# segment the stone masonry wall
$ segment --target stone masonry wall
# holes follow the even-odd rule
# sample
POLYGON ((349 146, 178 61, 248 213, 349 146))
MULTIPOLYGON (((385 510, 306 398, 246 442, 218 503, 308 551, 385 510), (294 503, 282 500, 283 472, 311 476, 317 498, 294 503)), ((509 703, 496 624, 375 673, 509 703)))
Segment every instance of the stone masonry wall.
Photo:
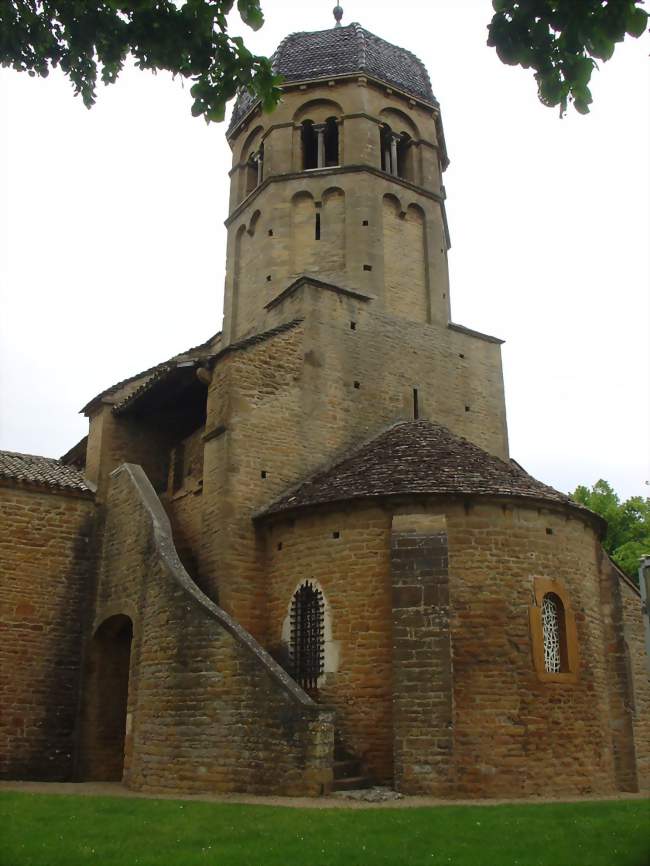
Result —
POLYGON ((631 677, 631 688, 628 694, 629 705, 632 713, 635 753, 639 788, 644 791, 650 791, 650 659, 646 653, 641 605, 641 599, 636 589, 619 577, 623 611, 624 637, 626 642, 628 673, 631 677))
POLYGON ((371 314, 360 300, 307 286, 284 303, 280 322, 305 317, 301 325, 218 360, 209 391, 204 465, 203 528, 200 571, 216 582, 207 591, 259 639, 265 641, 262 619, 264 582, 259 550, 251 522, 252 516, 309 474, 343 456, 396 421, 414 418, 414 389, 418 389, 419 416, 447 425, 452 431, 501 456, 508 455, 499 346, 459 331, 371 314))
POLYGON ((600 567, 601 609, 605 641, 604 646, 609 685, 609 723, 617 787, 624 791, 638 791, 638 782, 634 724, 634 687, 629 645, 626 645, 626 636, 623 594, 624 588, 621 574, 599 545, 597 551, 600 567))
MULTIPOLYGON (((621 674, 614 636, 622 628, 603 592, 600 550, 591 524, 565 510, 520 501, 433 499, 337 505, 275 517, 259 524, 268 551, 269 631, 276 646, 293 592, 305 578, 318 581, 330 610, 332 637, 337 644, 335 671, 326 670, 318 698, 336 709, 336 723, 373 772, 388 772, 393 760, 395 781, 403 792, 458 797, 523 797, 612 793, 631 786, 621 756, 632 747, 630 729, 620 725, 621 674), (563 681, 540 680, 534 665, 530 611, 536 578, 560 581, 577 624, 578 670, 563 681)), ((636 711, 634 717, 640 778, 646 772, 647 682, 641 669, 642 657, 634 654, 636 711)), ((623 587, 625 617, 631 616, 628 638, 641 627, 627 589, 623 587)))
POLYGON ((318 702, 335 709, 336 728, 347 747, 363 760, 367 770, 377 781, 391 781, 393 774, 392 718, 390 550, 387 543, 391 515, 379 508, 369 508, 359 512, 334 511, 302 518, 294 522, 280 521, 263 532, 267 554, 266 564, 268 631, 271 653, 287 658, 287 619, 293 595, 304 580, 315 581, 324 595, 327 613, 327 628, 325 650, 325 674, 318 683, 318 702))
POLYGON ((316 83, 300 90, 287 90, 275 113, 256 117, 233 141, 234 161, 231 177, 231 206, 228 221, 228 262, 224 311, 225 341, 232 342, 252 330, 259 330, 264 304, 284 289, 299 274, 326 275, 339 285, 372 295, 376 308, 445 324, 449 317, 447 246, 438 139, 431 111, 381 87, 360 86, 357 79, 330 84, 316 83), (321 115, 339 118, 339 166, 303 171, 300 121, 321 115), (412 173, 408 181, 381 170, 380 128, 383 122, 403 124, 412 132, 412 173), (398 213, 408 214, 410 205, 418 206, 417 225, 412 225, 414 214, 393 227, 407 239, 408 248, 399 251, 403 280, 398 288, 395 283, 395 263, 384 255, 384 237, 383 196, 390 195, 397 203, 398 213), (240 149, 259 126, 264 130, 264 182, 245 197, 241 176, 247 174, 248 145, 240 149), (316 241, 315 216, 309 206, 311 201, 321 210, 322 236, 316 241), (329 212, 328 196, 335 190, 340 215, 329 212), (411 290, 411 277, 417 281, 411 290), (401 298, 393 297, 397 288, 401 298))
POLYGON ((78 690, 82 608, 88 575, 89 544, 94 508, 92 497, 67 494, 52 490, 2 485, 0 489, 0 778, 54 780, 66 780, 71 778, 78 690))
POLYGON ((397 790, 415 794, 443 796, 453 790, 452 739, 452 699, 453 691, 449 621, 449 582, 447 529, 444 517, 410 511, 393 517, 391 538, 392 618, 395 786, 397 790))
POLYGON ((610 725, 609 676, 600 592, 600 569, 593 529, 582 521, 557 511, 486 503, 448 511, 451 618, 454 688, 454 757, 457 793, 462 796, 524 796, 605 793, 617 790, 610 725), (563 583, 577 622, 579 669, 576 683, 542 682, 534 671, 528 609, 533 602, 534 578, 553 578, 563 583))
MULTIPOLYGON (((124 782, 138 790, 183 792, 230 791, 316 795, 327 789, 331 781, 333 734, 330 714, 315 705, 235 621, 207 599, 189 578, 175 554, 167 518, 142 469, 127 464, 112 473, 109 487, 101 567, 98 580, 92 634, 109 616, 126 615, 133 621, 133 636, 126 730, 124 782)), ((92 732, 85 731, 84 742, 92 749, 92 732)), ((96 698, 86 694, 87 705, 96 698)))

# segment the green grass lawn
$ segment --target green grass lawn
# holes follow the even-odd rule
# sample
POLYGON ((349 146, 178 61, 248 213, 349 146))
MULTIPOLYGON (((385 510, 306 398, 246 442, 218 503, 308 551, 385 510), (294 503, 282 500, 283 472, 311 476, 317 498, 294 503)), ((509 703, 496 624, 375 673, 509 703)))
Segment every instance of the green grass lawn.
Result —
POLYGON ((327 866, 425 866, 646 866, 650 865, 650 800, 478 807, 460 806, 379 810, 310 809, 84 796, 50 795, 0 792, 0 866, 77 866, 82 863, 103 866, 327 866))

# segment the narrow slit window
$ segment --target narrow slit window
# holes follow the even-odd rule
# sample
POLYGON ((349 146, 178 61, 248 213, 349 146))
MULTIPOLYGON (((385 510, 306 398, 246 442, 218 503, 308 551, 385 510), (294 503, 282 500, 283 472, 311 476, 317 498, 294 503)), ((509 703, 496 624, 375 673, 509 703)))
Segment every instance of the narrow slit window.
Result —
POLYGON ((321 240, 321 214, 316 212, 315 219, 315 240, 321 240))
POLYGON ((419 408, 418 389, 414 387, 413 392, 413 414, 414 420, 419 420, 419 408))

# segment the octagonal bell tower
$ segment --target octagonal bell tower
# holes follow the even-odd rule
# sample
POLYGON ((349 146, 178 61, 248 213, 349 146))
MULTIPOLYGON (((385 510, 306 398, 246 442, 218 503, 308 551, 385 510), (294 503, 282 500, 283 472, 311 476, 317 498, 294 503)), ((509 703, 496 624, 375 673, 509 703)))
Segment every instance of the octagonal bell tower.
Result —
POLYGON ((355 23, 342 27, 338 24, 329 30, 291 34, 281 43, 273 57, 274 69, 284 77, 282 101, 273 114, 263 114, 259 102, 244 92, 236 102, 228 134, 232 154, 224 324, 226 343, 263 330, 268 325, 267 308, 304 275, 368 298, 372 310, 414 322, 446 325, 449 320, 447 250, 449 245, 442 179, 447 159, 439 107, 424 65, 410 52, 390 44, 355 23))

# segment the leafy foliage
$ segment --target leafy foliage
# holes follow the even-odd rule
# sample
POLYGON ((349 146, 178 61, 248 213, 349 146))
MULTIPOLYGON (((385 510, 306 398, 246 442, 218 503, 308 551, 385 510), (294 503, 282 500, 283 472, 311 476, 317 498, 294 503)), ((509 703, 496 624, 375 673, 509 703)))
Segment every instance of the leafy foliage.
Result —
MULTIPOLYGON (((251 54, 240 37, 229 36, 227 17, 234 5, 234 0, 93 0, 0 0, 0 63, 31 75, 47 76, 51 67, 60 67, 73 83, 75 92, 88 108, 95 103, 98 71, 104 84, 115 82, 129 53, 141 69, 166 70, 192 81, 193 114, 203 116, 207 122, 223 120, 227 101, 243 86, 260 97, 265 108, 271 109, 279 100, 278 77, 274 75, 269 59, 251 54)), ((261 27, 264 20, 259 0, 236 0, 241 19, 254 30, 261 27)))
MULTIPOLYGON (((223 120, 227 101, 243 86, 260 98, 266 111, 274 108, 279 98, 279 77, 274 75, 269 59, 251 54, 241 38, 228 35, 227 18, 236 0, 0 0, 0 64, 34 75, 47 76, 51 67, 60 67, 73 83, 74 89, 88 108, 95 103, 98 73, 105 84, 115 82, 129 54, 141 69, 165 69, 192 81, 193 113, 209 120, 223 120)), ((626 35, 640 37, 648 26, 648 13, 641 8, 644 0, 492 0, 495 13, 490 24, 488 44, 496 48, 499 58, 505 63, 534 69, 540 99, 545 105, 558 106, 563 115, 570 100, 580 113, 587 113, 592 99, 588 84, 597 60, 608 60, 626 35)), ((264 22, 259 0, 237 0, 239 15, 251 28, 258 29, 264 22)))
POLYGON ((540 100, 547 106, 560 106, 560 115, 565 112, 570 100, 578 112, 586 114, 592 101, 589 82, 597 60, 607 61, 612 57, 616 45, 627 36, 640 37, 648 26, 648 13, 641 8, 644 0, 493 0, 494 15, 489 26, 488 45, 495 47, 501 62, 534 69, 540 100))
POLYGON ((602 545, 618 566, 636 582, 638 581, 639 558, 643 555, 650 555, 650 498, 632 497, 622 503, 609 483, 601 479, 590 489, 585 486, 578 486, 572 495, 573 499, 605 518, 608 525, 607 533, 602 545))

